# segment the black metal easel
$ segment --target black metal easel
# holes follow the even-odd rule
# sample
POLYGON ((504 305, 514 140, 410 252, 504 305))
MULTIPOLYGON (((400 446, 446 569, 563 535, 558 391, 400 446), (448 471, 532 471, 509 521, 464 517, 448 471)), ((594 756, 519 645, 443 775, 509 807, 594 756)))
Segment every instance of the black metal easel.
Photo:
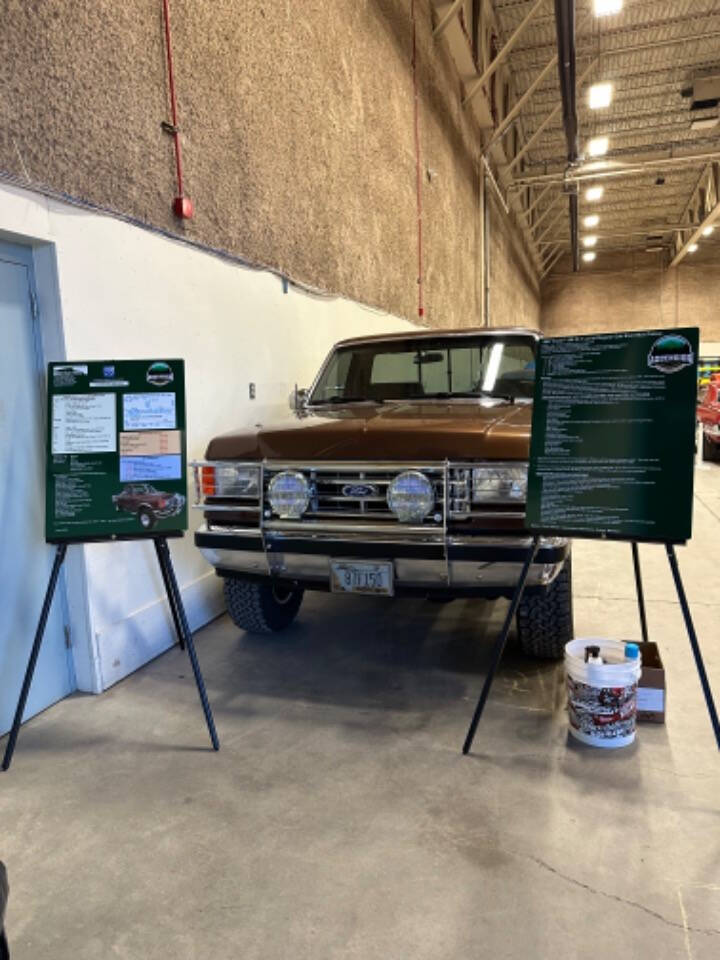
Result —
MULTIPOLYGON (((182 649, 187 648, 193 670, 213 749, 219 751, 219 742, 202 675, 174 571, 166 536, 157 536, 153 538, 160 568, 179 643, 182 649)), ((70 542, 59 542, 57 548, 34 640, 2 764, 2 770, 7 771, 11 764, 23 715, 30 689, 60 571, 70 542)))
POLYGON ((531 566, 539 545, 539 537, 535 536, 528 551, 519 580, 510 603, 502 628, 495 645, 487 675, 469 728, 466 736, 462 751, 465 756, 469 753, 498 667, 504 651, 512 621, 524 591, 531 566))
MULTIPOLYGON (((670 543, 664 543, 685 624, 699 676, 708 711, 718 747, 720 751, 720 721, 707 675, 681 577, 674 544, 670 543)), ((638 547, 637 542, 632 542, 632 548, 638 604, 643 641, 648 643, 648 633, 638 547)))
MULTIPOLYGON (((526 559, 499 636, 494 648, 489 669, 462 750, 465 755, 469 753, 499 664, 503 654, 512 620, 522 597, 531 565, 538 548, 539 539, 536 535, 526 559)), ((678 565, 674 543, 664 543, 668 559, 706 703, 719 751, 720 749, 720 722, 691 615, 678 565)), ((648 642, 648 630, 638 546, 636 541, 631 541, 636 590, 643 642, 648 642)))

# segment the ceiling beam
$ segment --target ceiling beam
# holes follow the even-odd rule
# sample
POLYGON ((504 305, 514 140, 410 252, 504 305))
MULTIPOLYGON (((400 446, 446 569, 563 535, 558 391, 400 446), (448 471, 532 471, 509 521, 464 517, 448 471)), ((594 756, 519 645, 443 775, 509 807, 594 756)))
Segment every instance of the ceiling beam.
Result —
POLYGON ((640 161, 636 163, 596 164, 585 164, 571 171, 561 170, 540 175, 526 176, 515 179, 508 189, 513 190, 536 184, 551 183, 563 184, 569 182, 580 182, 626 176, 642 175, 653 169, 661 169, 674 166, 700 164, 720 159, 720 151, 716 151, 682 155, 640 161))
POLYGON ((545 4, 546 0, 537 0, 514 32, 496 56, 478 78, 472 84, 462 102, 462 106, 467 106, 479 92, 487 81, 507 57, 539 9, 545 4))
POLYGON ((541 279, 543 279, 552 269, 563 255, 565 251, 564 246, 560 246, 558 250, 552 255, 543 268, 541 279))
POLYGON ((559 221, 564 214, 566 212, 561 208, 556 215, 546 227, 537 237, 535 241, 537 245, 553 228, 559 221))
POLYGON ((532 225, 533 235, 540 225, 550 212, 557 206, 558 202, 562 197, 562 194, 557 194, 552 201, 543 211, 532 225))
MULTIPOLYGON (((601 160, 610 163, 632 163, 657 159, 683 158, 684 154, 677 151, 688 150, 688 143, 695 147, 706 145, 713 147, 718 145, 718 132, 713 132, 708 136, 695 138, 691 141, 671 139, 653 143, 631 143, 623 147, 619 146, 609 152, 601 160)), ((539 158, 530 166, 525 167, 522 175, 527 176, 542 172, 564 171, 565 165, 561 155, 547 156, 539 158)), ((635 130, 634 134, 629 131, 619 134, 628 140, 643 140, 639 135, 643 130, 635 130)), ((602 129, 611 139, 617 135, 611 131, 602 129)), ((561 150, 561 145, 558 141, 556 148, 561 150)), ((673 124, 667 127, 677 126, 673 124)))
MULTIPOLYGON (((516 166, 517 166, 530 148, 547 127, 562 111, 562 104, 558 104, 547 116, 525 143, 522 148, 510 162, 509 167, 510 172, 516 166)), ((578 79, 577 83, 580 85, 586 78, 597 64, 599 60, 595 59, 588 66, 578 79)))
MULTIPOLYGON (((687 229, 687 225, 663 224, 652 227, 648 227, 643 230, 634 230, 623 232, 597 232, 597 228, 592 230, 593 235, 597 236, 599 241, 613 239, 626 238, 636 236, 641 237, 658 236, 673 232, 682 229, 687 229)), ((567 244, 569 241, 569 236, 564 236, 537 242, 539 247, 550 246, 559 243, 567 244)))
POLYGON ((546 65, 498 126, 484 150, 486 154, 495 143, 503 137, 520 112, 550 71, 557 65, 558 59, 556 54, 546 65))
POLYGON ((523 215, 528 222, 533 211, 541 202, 552 187, 552 184, 548 184, 540 191, 534 200, 527 209, 523 211, 523 215))
POLYGON ((445 14, 441 18, 433 30, 433 38, 437 40, 442 37, 452 21, 458 14, 465 0, 453 0, 445 14))
MULTIPOLYGON (((583 111, 582 118, 594 122, 599 129, 610 137, 631 136, 646 133, 652 137, 656 129, 663 129, 682 128, 686 131, 690 131, 690 123, 695 117, 690 117, 689 110, 686 106, 684 110, 678 109, 657 110, 623 114, 608 120, 604 123, 600 123, 591 115, 583 111), (626 120, 631 121, 638 121, 638 125, 613 128, 612 124, 626 120), (675 119, 665 123, 653 123, 653 118, 667 118, 676 115, 675 119)), ((559 140, 563 133, 563 128, 559 125, 555 125, 546 130, 548 138, 555 137, 559 140)))
MULTIPOLYGON (((715 221, 720 217, 720 163, 715 162, 707 169, 707 177, 703 176, 688 204, 691 213, 696 213, 693 209, 693 200, 697 199, 702 218, 700 223, 681 244, 668 267, 675 268, 686 256, 690 251, 690 247, 700 241, 705 230, 714 225, 715 221)), ((681 239, 685 237, 686 227, 676 235, 681 239)))
MULTIPOLYGON (((695 12, 661 20, 638 24, 627 27, 603 31, 602 38, 605 42, 614 38, 637 34, 644 30, 660 29, 686 23, 689 19, 698 20, 704 17, 720 16, 720 12, 716 7, 708 11, 695 12)), ((691 36, 675 37, 670 40, 658 41, 648 41, 644 43, 630 45, 628 49, 634 51, 647 45, 668 45, 701 40, 714 36, 714 33, 704 33, 691 36)), ((544 50, 555 46, 552 41, 534 44, 521 47, 516 51, 520 55, 531 52, 544 50)), ((586 41, 589 46, 597 42, 597 33, 590 32, 586 34, 578 32, 577 39, 578 47, 586 41)), ((607 52, 615 54, 614 48, 607 52)))

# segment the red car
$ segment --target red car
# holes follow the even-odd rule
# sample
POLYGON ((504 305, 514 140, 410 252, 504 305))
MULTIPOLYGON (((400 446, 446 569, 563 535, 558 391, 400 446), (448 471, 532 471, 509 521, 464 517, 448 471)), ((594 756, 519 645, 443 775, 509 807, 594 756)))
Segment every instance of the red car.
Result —
POLYGON ((703 433, 702 452, 702 458, 706 461, 720 461, 720 374, 713 374, 708 385, 701 394, 697 410, 697 418, 701 425, 703 433))
POLYGON ((116 509, 136 514, 141 526, 145 529, 150 529, 158 519, 175 515, 181 512, 186 498, 179 494, 158 491, 153 485, 147 483, 132 483, 126 485, 122 491, 111 498, 116 509))

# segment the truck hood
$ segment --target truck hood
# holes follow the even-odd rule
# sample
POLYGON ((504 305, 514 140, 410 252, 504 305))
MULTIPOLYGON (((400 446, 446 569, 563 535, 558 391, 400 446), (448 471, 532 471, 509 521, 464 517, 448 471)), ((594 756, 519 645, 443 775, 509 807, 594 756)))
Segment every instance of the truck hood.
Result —
POLYGON ((528 404, 513 404, 491 400, 442 402, 388 402, 382 405, 358 404, 329 409, 324 407, 290 415, 284 422, 225 434, 212 439, 206 451, 207 459, 312 461, 319 460, 363 461, 426 461, 492 459, 528 459, 532 407, 528 404))

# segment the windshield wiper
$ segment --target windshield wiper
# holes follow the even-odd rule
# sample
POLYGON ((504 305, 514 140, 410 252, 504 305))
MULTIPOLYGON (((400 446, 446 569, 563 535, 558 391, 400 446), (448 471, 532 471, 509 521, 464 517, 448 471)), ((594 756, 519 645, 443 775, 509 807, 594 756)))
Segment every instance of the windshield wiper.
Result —
POLYGON ((368 403, 381 404, 385 401, 381 399, 373 399, 357 396, 337 396, 333 397, 310 401, 309 406, 338 404, 347 403, 368 403))

